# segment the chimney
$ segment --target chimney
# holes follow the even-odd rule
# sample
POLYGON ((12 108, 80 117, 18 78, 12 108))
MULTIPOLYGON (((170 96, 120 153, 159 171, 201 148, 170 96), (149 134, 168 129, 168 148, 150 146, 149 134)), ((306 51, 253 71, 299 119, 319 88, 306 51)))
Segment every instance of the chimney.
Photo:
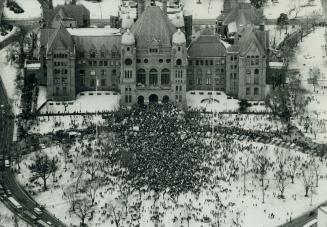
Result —
POLYGON ((139 18, 144 11, 145 7, 145 0, 138 0, 137 9, 137 18, 139 18))
POLYGON ((265 27, 264 23, 261 23, 259 27, 260 31, 265 31, 265 27))
POLYGON ((76 5, 76 0, 71 0, 71 5, 76 5))
POLYGON ((165 14, 166 16, 167 14, 167 0, 162 0, 162 9, 165 14))
POLYGON ((54 1, 50 0, 48 1, 48 5, 49 9, 53 9, 53 2, 54 1))

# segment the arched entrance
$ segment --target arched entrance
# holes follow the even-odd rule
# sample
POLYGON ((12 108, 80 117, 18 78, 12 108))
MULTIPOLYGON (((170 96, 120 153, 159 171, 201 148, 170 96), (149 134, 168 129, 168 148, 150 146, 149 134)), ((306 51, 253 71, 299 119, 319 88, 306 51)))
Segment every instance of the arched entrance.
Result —
POLYGON ((138 101, 136 102, 140 105, 144 105, 144 96, 138 96, 138 101))
POLYGON ((164 103, 168 103, 169 101, 169 96, 165 95, 163 98, 162 102, 164 103))
POLYGON ((151 94, 149 97, 149 103, 158 103, 158 96, 155 94, 151 94))

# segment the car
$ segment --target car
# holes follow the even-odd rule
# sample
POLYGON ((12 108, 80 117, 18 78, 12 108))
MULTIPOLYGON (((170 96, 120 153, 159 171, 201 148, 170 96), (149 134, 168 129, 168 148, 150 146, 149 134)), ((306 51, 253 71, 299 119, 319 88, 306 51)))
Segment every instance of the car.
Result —
POLYGON ((42 210, 40 208, 36 207, 35 206, 34 211, 37 215, 41 215, 42 214, 42 210))

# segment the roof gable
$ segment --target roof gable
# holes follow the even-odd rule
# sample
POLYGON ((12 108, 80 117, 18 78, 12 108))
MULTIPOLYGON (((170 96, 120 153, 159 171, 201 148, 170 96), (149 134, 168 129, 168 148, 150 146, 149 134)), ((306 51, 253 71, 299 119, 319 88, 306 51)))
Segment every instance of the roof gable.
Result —
POLYGON ((158 6, 148 6, 139 18, 131 28, 131 32, 135 35, 136 43, 137 48, 146 49, 148 46, 149 42, 155 41, 159 43, 157 44, 164 47, 171 47, 172 35, 176 32, 176 28, 168 18, 158 6))
POLYGON ((65 49, 72 51, 74 48, 74 44, 73 40, 71 36, 66 29, 62 24, 59 25, 61 26, 57 28, 50 37, 50 38, 47 45, 47 53, 51 51, 53 49, 55 49, 59 47, 65 47, 65 49))

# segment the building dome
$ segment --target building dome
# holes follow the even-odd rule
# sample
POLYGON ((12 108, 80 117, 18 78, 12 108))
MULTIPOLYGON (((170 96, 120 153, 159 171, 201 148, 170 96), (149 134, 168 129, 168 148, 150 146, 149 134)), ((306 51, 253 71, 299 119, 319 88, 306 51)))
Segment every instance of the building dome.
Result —
POLYGON ((129 29, 122 35, 122 44, 127 45, 131 45, 135 44, 135 38, 133 34, 131 33, 129 29))
POLYGON ((182 44, 186 43, 186 39, 184 34, 179 28, 177 32, 173 34, 173 37, 172 42, 175 44, 182 44))
POLYGON ((130 29, 134 23, 134 20, 128 15, 127 17, 123 18, 122 23, 122 28, 125 29, 130 29))

